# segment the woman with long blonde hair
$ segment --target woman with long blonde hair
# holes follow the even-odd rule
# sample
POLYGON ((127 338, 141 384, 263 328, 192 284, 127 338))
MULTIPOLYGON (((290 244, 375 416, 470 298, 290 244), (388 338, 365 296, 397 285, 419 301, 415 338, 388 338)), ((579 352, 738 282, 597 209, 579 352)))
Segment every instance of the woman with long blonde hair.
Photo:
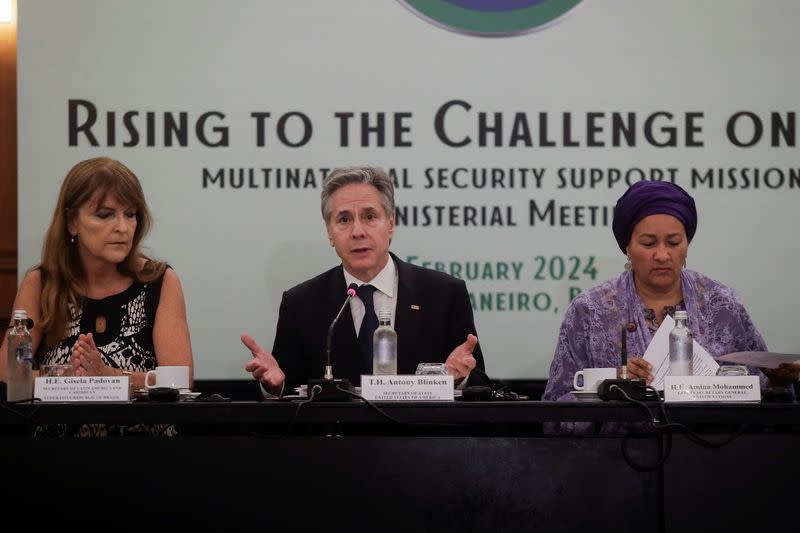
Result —
MULTIPOLYGON (((153 223, 139 181, 133 172, 120 162, 106 157, 99 157, 79 162, 66 174, 43 246, 41 262, 24 276, 13 309, 25 309, 33 320, 33 349, 37 365, 71 363, 76 375, 107 376, 129 375, 136 389, 143 387, 145 373, 159 365, 184 365, 192 367, 192 353, 182 288, 177 274, 164 263, 145 257, 139 247, 153 223)), ((7 360, 0 356, 0 380, 6 381, 7 360)), ((7 350, 5 339, 0 354, 7 350)))

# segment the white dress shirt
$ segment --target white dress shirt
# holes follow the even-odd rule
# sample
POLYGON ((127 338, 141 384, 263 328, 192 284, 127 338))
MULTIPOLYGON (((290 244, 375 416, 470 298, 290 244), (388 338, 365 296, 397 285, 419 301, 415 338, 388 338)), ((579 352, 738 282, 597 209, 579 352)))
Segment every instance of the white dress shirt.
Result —
MULTIPOLYGON (((398 277, 396 265, 390 256, 386 265, 373 279, 366 281, 358 279, 343 268, 345 280, 347 286, 353 283, 360 286, 366 283, 371 285, 377 289, 373 294, 373 304, 377 316, 382 311, 388 311, 391 315, 391 324, 394 329, 398 289, 398 277)), ((359 296, 350 299, 350 308, 357 337, 365 314, 365 305, 359 296)))

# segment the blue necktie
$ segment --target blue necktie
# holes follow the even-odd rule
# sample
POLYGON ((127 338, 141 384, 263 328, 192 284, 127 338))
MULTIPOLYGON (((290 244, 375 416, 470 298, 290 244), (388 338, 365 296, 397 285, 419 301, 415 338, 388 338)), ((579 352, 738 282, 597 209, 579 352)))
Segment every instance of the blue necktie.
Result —
POLYGON ((357 294, 364 304, 365 308, 365 314, 360 327, 358 339, 361 350, 364 363, 367 373, 371 373, 373 365, 373 335, 378 326, 378 319, 374 307, 373 294, 376 289, 373 285, 364 284, 357 288, 357 294))

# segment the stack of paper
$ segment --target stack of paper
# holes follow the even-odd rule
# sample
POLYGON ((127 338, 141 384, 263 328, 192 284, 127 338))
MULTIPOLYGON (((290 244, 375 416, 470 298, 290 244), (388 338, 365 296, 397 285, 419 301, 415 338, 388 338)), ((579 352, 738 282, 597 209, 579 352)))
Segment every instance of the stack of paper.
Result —
POLYGON ((725 362, 745 365, 754 367, 769 368, 776 368, 784 363, 800 363, 800 354, 789 354, 769 352, 735 352, 719 357, 718 359, 725 362))

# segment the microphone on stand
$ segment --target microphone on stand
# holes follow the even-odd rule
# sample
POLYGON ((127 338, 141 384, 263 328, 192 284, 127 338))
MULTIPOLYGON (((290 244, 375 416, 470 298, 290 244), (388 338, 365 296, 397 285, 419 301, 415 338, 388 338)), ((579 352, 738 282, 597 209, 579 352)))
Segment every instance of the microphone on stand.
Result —
POLYGON ((348 287, 346 293, 346 297, 340 309, 328 328, 326 346, 326 362, 324 378, 327 380, 332 380, 333 378, 331 359, 331 352, 332 336, 334 328, 346 306, 347 306, 352 297, 356 295, 357 284, 351 283, 348 287))
POLYGON ((636 323, 630 323, 622 326, 621 331, 621 350, 620 354, 621 364, 618 370, 618 379, 605 379, 598 387, 598 397, 603 400, 626 400, 630 399, 642 401, 649 400, 659 400, 658 395, 648 387, 644 381, 636 378, 628 378, 627 363, 628 356, 627 351, 627 334, 636 330, 636 323))
POLYGON ((623 326, 621 333, 621 364, 619 374, 619 379, 628 379, 627 368, 627 326, 623 326))
POLYGON ((346 293, 346 297, 343 303, 328 329, 326 343, 326 362, 323 379, 314 378, 309 380, 307 386, 309 398, 313 398, 319 400, 348 400, 352 397, 341 389, 353 391, 353 385, 346 379, 335 379, 333 375, 331 358, 332 340, 333 331, 342 313, 351 300, 356 294, 357 284, 351 283, 347 288, 346 293))

